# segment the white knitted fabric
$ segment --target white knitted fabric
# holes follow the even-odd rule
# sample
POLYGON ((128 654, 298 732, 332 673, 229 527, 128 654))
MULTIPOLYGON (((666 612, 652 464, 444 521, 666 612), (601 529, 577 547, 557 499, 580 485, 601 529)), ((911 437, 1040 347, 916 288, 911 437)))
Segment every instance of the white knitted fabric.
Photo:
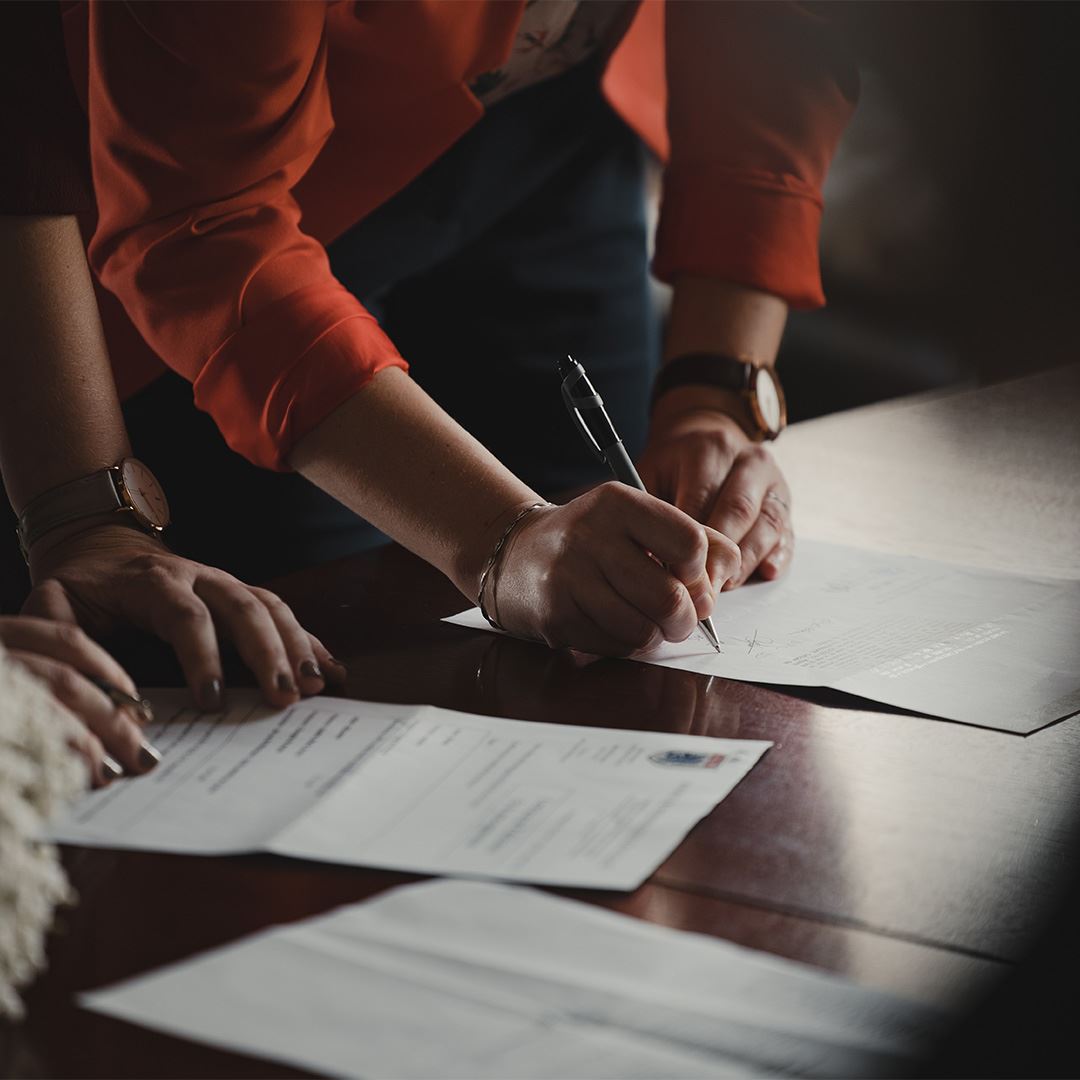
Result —
POLYGON ((37 679, 6 656, 0 646, 0 1015, 19 1017, 24 1010, 16 990, 45 966, 44 942, 56 905, 72 900, 72 893, 54 847, 39 840, 49 819, 87 785, 85 763, 67 745, 72 720, 37 679))

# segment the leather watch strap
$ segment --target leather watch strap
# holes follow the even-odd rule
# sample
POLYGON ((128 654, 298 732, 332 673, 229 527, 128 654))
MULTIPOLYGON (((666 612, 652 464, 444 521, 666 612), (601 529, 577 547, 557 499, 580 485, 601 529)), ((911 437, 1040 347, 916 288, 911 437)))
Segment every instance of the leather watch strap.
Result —
POLYGON ((654 384, 651 400, 653 405, 662 394, 675 387, 686 385, 710 385, 740 393, 747 389, 753 368, 753 364, 720 354, 695 353, 682 355, 671 360, 662 367, 654 384))
POLYGON ((117 491, 113 469, 106 469, 67 483, 43 493, 31 501, 20 516, 18 524, 19 537, 24 550, 28 550, 36 540, 52 529, 73 520, 119 509, 125 505, 117 491))

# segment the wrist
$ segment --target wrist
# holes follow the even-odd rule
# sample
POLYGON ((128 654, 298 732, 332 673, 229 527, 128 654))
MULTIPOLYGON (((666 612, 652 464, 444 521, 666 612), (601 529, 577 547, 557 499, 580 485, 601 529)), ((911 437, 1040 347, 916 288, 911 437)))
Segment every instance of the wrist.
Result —
POLYGON ((545 502, 534 492, 528 492, 522 496, 510 502, 505 503, 485 520, 470 538, 459 546, 448 575, 462 594, 475 604, 478 600, 482 578, 496 547, 507 530, 526 509, 535 504, 545 502))
POLYGON ((56 527, 43 535, 30 546, 26 557, 31 579, 35 583, 48 576, 56 565, 65 558, 71 545, 79 544, 80 549, 97 546, 112 546, 118 543, 129 545, 133 540, 132 534, 151 545, 164 548, 163 540, 146 532, 129 512, 113 511, 72 521, 56 527))
POLYGON ((656 399, 651 415, 651 431, 663 433, 677 431, 685 433, 707 427, 715 427, 718 422, 732 425, 751 441, 756 439, 757 433, 752 427, 748 417, 745 403, 738 393, 713 386, 688 386, 674 387, 656 399))

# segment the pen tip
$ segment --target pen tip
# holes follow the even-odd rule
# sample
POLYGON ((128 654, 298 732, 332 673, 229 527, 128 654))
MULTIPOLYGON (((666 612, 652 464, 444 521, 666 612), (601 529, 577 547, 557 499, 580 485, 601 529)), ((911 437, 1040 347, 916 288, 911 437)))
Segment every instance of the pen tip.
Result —
POLYGON ((558 360, 558 370, 561 377, 565 379, 576 371, 578 365, 571 356, 567 356, 558 360))

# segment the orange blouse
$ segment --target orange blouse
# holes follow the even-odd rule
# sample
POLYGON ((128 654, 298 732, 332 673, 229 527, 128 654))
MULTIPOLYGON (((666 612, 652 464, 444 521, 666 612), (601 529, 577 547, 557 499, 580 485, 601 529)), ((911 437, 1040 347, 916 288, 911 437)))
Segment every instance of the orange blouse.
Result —
MULTIPOLYGON (((409 182, 484 114, 468 83, 506 61, 525 0, 362 0, 358 2, 150 3, 85 0, 65 10, 69 59, 87 109, 99 219, 89 248, 92 265, 157 355, 193 382, 196 403, 212 415, 230 446, 258 465, 285 470, 291 446, 384 367, 407 365, 371 315, 332 277, 324 247, 409 182)), ((645 1, 607 63, 602 86, 610 102, 667 162, 654 269, 666 281, 685 273, 714 276, 768 290, 803 308, 822 304, 817 255, 821 184, 856 91, 852 68, 834 47, 827 22, 792 4, 645 1)), ((111 339, 119 385, 135 387, 160 370, 111 339)))

